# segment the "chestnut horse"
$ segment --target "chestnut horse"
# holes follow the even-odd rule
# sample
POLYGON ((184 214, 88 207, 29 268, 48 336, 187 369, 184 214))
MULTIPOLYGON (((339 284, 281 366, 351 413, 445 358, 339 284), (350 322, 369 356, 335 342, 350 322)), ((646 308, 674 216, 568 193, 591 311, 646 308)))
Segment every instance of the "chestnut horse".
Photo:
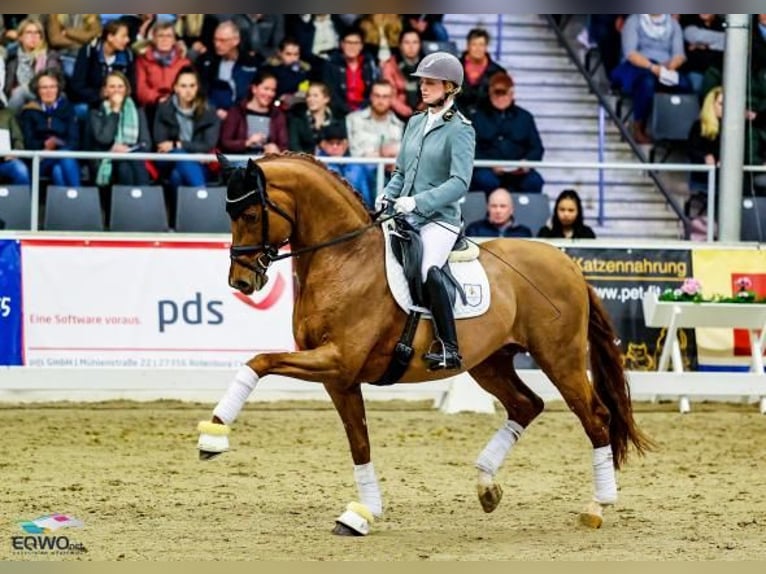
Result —
MULTIPOLYGON (((387 367, 407 317, 390 294, 384 269, 384 235, 359 197, 349 184, 311 156, 289 153, 267 156, 235 169, 220 155, 227 183, 227 210, 233 221, 229 285, 247 295, 265 286, 269 264, 277 258, 293 256, 297 287, 292 326, 299 352, 257 354, 242 367, 208 422, 200 422, 200 458, 207 459, 228 449, 229 426, 260 378, 271 373, 322 383, 342 419, 350 447, 360 501, 351 502, 336 521, 336 534, 367 534, 374 519, 382 514, 382 499, 372 463, 361 383, 379 380, 387 367), (290 242, 291 254, 278 255, 279 248, 290 242)), ((615 472, 625 460, 631 442, 640 454, 651 447, 651 442, 636 426, 615 334, 600 300, 569 257, 553 246, 539 241, 500 239, 481 244, 480 259, 490 280, 491 304, 486 315, 456 321, 464 369, 505 407, 508 418, 477 458, 479 500, 486 513, 495 509, 503 493, 494 476, 523 430, 542 412, 545 403, 514 372, 513 355, 527 349, 580 421, 592 445, 594 496, 579 517, 584 524, 599 528, 603 519, 603 507, 617 502, 615 472), (587 377, 589 352, 593 383, 587 377)), ((415 383, 456 375, 456 371, 429 371, 421 357, 433 339, 431 321, 421 320, 414 336, 415 355, 400 383, 415 383)))

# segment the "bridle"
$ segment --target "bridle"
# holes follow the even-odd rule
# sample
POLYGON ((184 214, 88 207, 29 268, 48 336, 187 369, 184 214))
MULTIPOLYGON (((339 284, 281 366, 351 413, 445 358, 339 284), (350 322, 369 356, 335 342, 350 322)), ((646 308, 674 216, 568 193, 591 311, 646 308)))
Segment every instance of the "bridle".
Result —
MULTIPOLYGON (((256 183, 255 188, 247 191, 237 198, 230 198, 228 192, 226 199, 226 209, 232 220, 239 219, 246 209, 254 205, 259 205, 262 211, 261 242, 257 244, 247 245, 231 245, 230 250, 230 258, 233 264, 239 265, 258 274, 265 274, 269 267, 273 262, 297 256, 348 241, 398 215, 394 214, 379 218, 383 210, 374 214, 372 223, 324 242, 318 244, 279 254, 279 250, 288 244, 296 226, 295 220, 268 196, 266 189, 265 177, 261 169, 256 166, 256 183), (290 226, 290 232, 286 238, 278 243, 270 243, 269 238, 269 213, 270 209, 288 222, 290 226), (257 255, 253 264, 243 257, 257 255)), ((245 181, 249 181, 248 172, 245 177, 245 181)))

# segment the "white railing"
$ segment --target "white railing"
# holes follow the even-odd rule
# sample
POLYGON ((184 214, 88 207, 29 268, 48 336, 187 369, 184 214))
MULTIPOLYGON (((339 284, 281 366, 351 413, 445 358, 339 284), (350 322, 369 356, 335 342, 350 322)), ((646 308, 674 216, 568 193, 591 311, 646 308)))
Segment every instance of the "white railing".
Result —
MULTIPOLYGON (((675 172, 707 172, 708 184, 707 210, 709 221, 715 221, 716 192, 716 166, 703 164, 636 163, 573 162, 516 160, 512 161, 478 160, 473 163, 477 167, 532 168, 552 168, 578 170, 658 171, 675 172)), ((148 160, 160 162, 173 161, 190 161, 211 162, 216 160, 215 154, 171 153, 148 153, 141 152, 119 153, 84 151, 31 151, 13 150, 13 157, 32 158, 32 184, 31 227, 34 232, 38 230, 40 183, 40 163, 42 159, 69 157, 77 159, 94 160, 102 159, 142 161, 148 160)), ((394 164, 395 160, 391 158, 331 157, 316 156, 318 160, 326 163, 347 164, 377 164, 377 193, 382 191, 385 179, 385 166, 394 164)), ((243 161, 260 156, 226 154, 227 159, 234 161, 243 161)), ((744 171, 766 172, 766 166, 745 166, 744 171)), ((714 225, 709 225, 707 233, 707 241, 714 241, 714 225)), ((600 196, 598 201, 602 204, 604 197, 600 196)))

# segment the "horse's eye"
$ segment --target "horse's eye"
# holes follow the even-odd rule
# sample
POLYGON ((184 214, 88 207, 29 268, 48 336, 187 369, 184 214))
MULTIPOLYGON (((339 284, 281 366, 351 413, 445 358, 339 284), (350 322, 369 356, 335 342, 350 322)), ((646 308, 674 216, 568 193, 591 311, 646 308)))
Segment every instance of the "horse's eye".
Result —
POLYGON ((256 213, 251 213, 247 212, 242 215, 243 221, 248 224, 253 224, 258 222, 259 218, 258 214, 256 213))

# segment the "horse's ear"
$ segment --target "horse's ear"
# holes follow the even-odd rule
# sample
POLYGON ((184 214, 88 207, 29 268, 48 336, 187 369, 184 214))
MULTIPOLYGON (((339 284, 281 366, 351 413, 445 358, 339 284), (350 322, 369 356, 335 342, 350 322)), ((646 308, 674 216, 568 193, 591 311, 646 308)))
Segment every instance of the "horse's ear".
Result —
POLYGON ((235 168, 229 160, 224 155, 219 152, 216 152, 217 159, 219 163, 221 168, 221 172, 223 179, 224 183, 228 183, 228 181, 235 168))
POLYGON ((265 183, 265 178, 262 170, 260 166, 255 162, 249 158, 247 164, 245 174, 245 181, 249 184, 251 183, 262 188, 265 183))

